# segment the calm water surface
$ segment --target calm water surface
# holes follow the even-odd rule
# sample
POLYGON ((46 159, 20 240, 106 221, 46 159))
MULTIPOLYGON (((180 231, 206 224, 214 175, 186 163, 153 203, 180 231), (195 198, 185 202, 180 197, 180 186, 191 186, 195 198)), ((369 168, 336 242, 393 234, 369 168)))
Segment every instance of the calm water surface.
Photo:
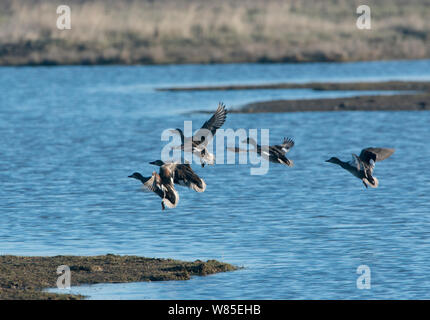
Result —
POLYGON ((326 112, 271 114, 229 114, 224 128, 269 128, 271 143, 279 143, 284 136, 291 136, 297 143, 289 155, 295 162, 294 168, 272 165, 265 176, 250 176, 251 165, 221 165, 195 169, 207 182, 207 191, 200 194, 181 188, 179 207, 161 212, 159 197, 139 192, 139 183, 126 177, 136 170, 148 175, 155 169, 147 163, 158 158, 165 143, 159 138, 164 129, 183 126, 183 120, 193 120, 197 129, 209 116, 192 112, 198 110, 214 110, 219 100, 234 108, 248 102, 283 98, 287 99, 350 96, 358 94, 353 92, 321 92, 309 90, 248 90, 217 92, 157 92, 154 88, 178 85, 196 85, 328 81, 430 80, 430 61, 331 64, 257 64, 197 66, 0 68, 0 86, 2 93, 0 103, 0 254, 31 255, 89 255, 110 253, 194 260, 219 259, 245 268, 239 271, 181 281, 83 286, 71 290, 97 299, 325 299, 430 298, 430 175, 427 169, 430 156, 430 112, 326 112), (366 190, 358 179, 337 167, 323 161, 334 155, 347 159, 367 146, 383 146, 397 148, 394 156, 376 165, 375 174, 380 180, 380 188, 366 190), (371 290, 358 290, 356 268, 363 263, 371 268, 371 290))

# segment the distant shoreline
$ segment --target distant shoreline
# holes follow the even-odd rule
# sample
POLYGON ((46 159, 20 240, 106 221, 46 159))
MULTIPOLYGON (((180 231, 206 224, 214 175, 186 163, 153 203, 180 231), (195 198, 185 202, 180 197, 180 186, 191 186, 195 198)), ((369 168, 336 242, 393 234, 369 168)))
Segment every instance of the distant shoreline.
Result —
POLYGON ((233 271, 239 268, 229 264, 211 260, 205 262, 198 260, 191 262, 169 259, 148 258, 135 256, 122 256, 109 254, 98 256, 63 256, 43 257, 0 255, 0 300, 18 300, 23 299, 28 300, 67 299, 65 300, 85 299, 83 295, 49 293, 42 290, 55 287, 59 276, 56 272, 58 267, 62 265, 69 266, 71 274, 71 287, 83 284, 140 282, 147 281, 189 280, 191 276, 202 276, 222 272, 233 271))
POLYGON ((371 4, 371 29, 357 28, 357 3, 349 0, 304 1, 254 0, 220 0, 216 1, 170 0, 159 1, 145 0, 95 0, 91 1, 67 0, 71 13, 71 27, 61 28, 56 23, 61 15, 55 14, 59 3, 53 0, 2 0, 0 4, 0 65, 6 66, 99 65, 150 65, 210 63, 325 62, 373 61, 407 59, 424 59, 430 57, 429 36, 430 26, 428 22, 430 8, 424 0, 397 1, 389 0, 380 0, 371 4))
MULTIPOLYGON (((266 60, 260 61, 259 59, 255 60, 220 61, 216 60, 208 62, 202 61, 184 61, 162 62, 156 62, 146 61, 142 62, 138 61, 134 62, 126 62, 119 59, 107 60, 103 59, 91 61, 86 60, 72 61, 43 60, 36 62, 32 61, 6 62, 2 61, 0 55, 0 67, 69 67, 90 66, 88 67, 99 66, 107 67, 112 66, 126 67, 135 66, 169 66, 176 65, 180 66, 187 65, 200 65, 204 66, 217 65, 246 64, 284 64, 288 63, 293 64, 320 63, 344 63, 379 62, 414 61, 421 61, 430 60, 430 57, 406 57, 394 58, 366 59, 342 60, 310 60, 292 59, 266 60)), ((166 91, 165 88, 160 88, 159 91, 166 91)))
POLYGON ((41 59, 34 61, 30 58, 21 56, 11 57, 5 57, 0 55, 0 67, 50 67, 73 66, 160 66, 183 65, 215 65, 219 64, 223 65, 234 64, 280 64, 289 63, 294 64, 317 63, 342 63, 377 62, 406 61, 429 60, 430 56, 426 56, 392 57, 388 56, 369 59, 367 57, 351 59, 338 59, 335 57, 321 59, 317 57, 313 58, 291 57, 272 58, 258 57, 251 59, 217 59, 209 61, 201 60, 172 60, 160 61, 156 59, 144 58, 131 61, 125 60, 120 57, 106 59, 101 55, 98 57, 90 59, 82 58, 70 60, 52 59, 41 59))

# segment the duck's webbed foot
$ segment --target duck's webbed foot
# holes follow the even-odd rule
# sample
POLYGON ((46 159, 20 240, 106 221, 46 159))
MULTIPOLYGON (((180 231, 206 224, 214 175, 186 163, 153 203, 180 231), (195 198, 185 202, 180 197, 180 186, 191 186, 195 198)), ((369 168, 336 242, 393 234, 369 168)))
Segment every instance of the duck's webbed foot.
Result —
POLYGON ((368 186, 363 180, 362 180, 363 183, 367 190, 368 186))
POLYGON ((162 210, 165 210, 165 206, 163 201, 161 202, 162 210))

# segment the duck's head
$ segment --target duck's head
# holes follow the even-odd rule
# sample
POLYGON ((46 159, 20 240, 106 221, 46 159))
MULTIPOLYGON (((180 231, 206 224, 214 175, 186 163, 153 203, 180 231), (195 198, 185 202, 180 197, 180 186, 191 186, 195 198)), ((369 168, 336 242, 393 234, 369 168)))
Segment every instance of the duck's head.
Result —
POLYGON ((336 157, 331 157, 330 159, 326 160, 326 162, 338 164, 340 163, 340 159, 339 159, 336 157))
POLYGON ((160 166, 164 165, 164 162, 161 160, 157 160, 155 161, 149 162, 149 164, 156 165, 156 166, 160 166))
POLYGON ((128 176, 130 178, 134 178, 138 180, 142 180, 143 178, 143 176, 138 172, 134 172, 133 174, 128 176))

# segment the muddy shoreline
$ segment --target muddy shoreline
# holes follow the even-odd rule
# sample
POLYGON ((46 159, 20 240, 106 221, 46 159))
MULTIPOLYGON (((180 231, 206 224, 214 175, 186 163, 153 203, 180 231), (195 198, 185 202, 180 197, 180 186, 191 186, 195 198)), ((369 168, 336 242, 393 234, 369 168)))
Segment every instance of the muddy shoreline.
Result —
POLYGON ((286 100, 260 101, 247 104, 238 109, 230 109, 228 113, 259 113, 329 111, 421 111, 430 110, 430 82, 406 81, 389 81, 387 82, 367 82, 345 83, 288 83, 257 85, 238 85, 206 87, 168 88, 158 89, 165 91, 192 91, 215 90, 219 91, 230 90, 284 89, 308 89, 322 91, 335 91, 340 90, 357 91, 357 97, 286 100), (397 91, 396 94, 372 95, 360 95, 360 91, 368 91, 366 90, 388 91, 393 92, 397 91))
POLYGON ((34 299, 39 300, 44 299, 66 300, 85 299, 83 295, 61 294, 44 292, 43 289, 56 287, 57 280, 59 276, 56 272, 58 267, 62 265, 69 266, 71 273, 71 285, 76 286, 84 284, 140 282, 146 281, 188 280, 193 276, 203 276, 221 272, 233 271, 240 268, 232 265, 214 260, 209 260, 205 262, 198 260, 191 262, 169 259, 148 258, 135 256, 123 256, 109 254, 98 256, 69 256, 35 257, 4 255, 0 256, 0 300, 34 299))
POLYGON ((219 91, 242 90, 283 89, 310 89, 320 91, 355 90, 360 91, 376 90, 391 91, 428 91, 430 94, 430 82, 420 81, 387 81, 383 82, 327 82, 322 83, 318 82, 304 83, 283 83, 261 84, 237 85, 205 86, 157 88, 156 91, 169 91, 173 92, 180 91, 219 91))
POLYGON ((430 94, 418 94, 416 95, 403 95, 381 96, 363 96, 348 98, 322 99, 298 100, 283 100, 265 101, 248 104, 239 109, 233 110, 229 110, 230 113, 266 113, 289 112, 313 112, 317 111, 321 112, 330 111, 426 111, 430 110, 430 94))

